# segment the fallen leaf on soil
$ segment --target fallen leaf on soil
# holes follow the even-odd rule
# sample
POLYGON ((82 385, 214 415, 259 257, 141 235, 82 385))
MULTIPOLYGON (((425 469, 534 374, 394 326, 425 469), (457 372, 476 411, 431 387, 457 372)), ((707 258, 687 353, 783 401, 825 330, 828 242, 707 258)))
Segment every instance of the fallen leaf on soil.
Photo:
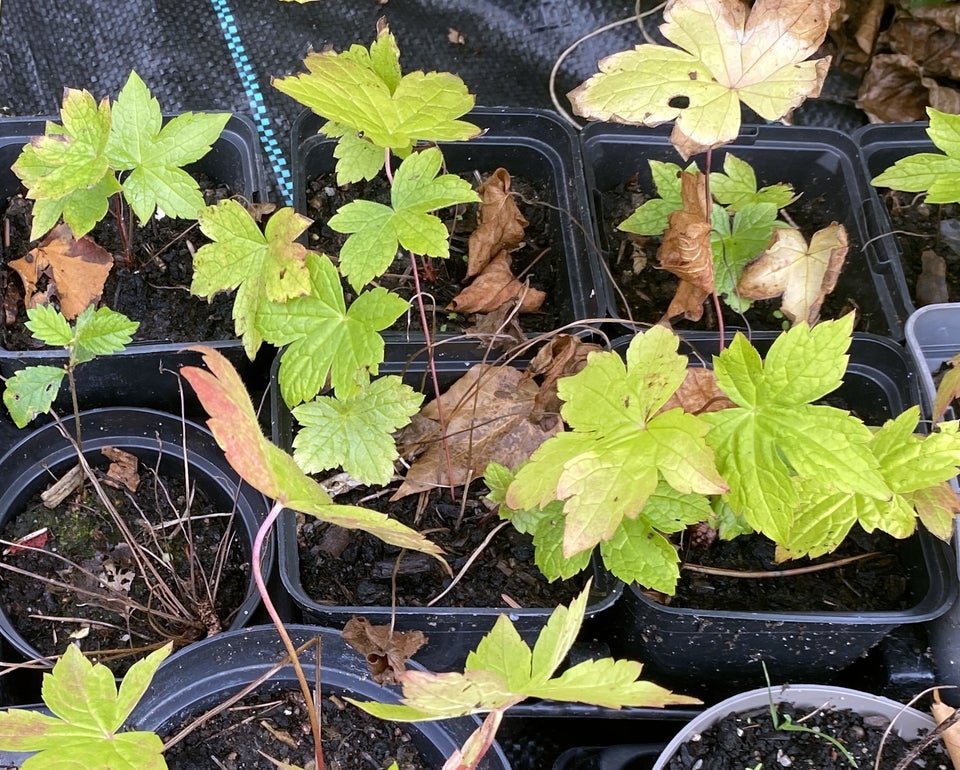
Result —
MULTIPOLYGON (((955 770, 960 770, 960 724, 955 723, 949 727, 940 735, 955 770)), ((934 701, 931 707, 931 713, 937 723, 942 723, 954 715, 956 710, 941 701, 938 690, 934 690, 934 701)))
POLYGON ((670 214, 668 218, 669 225, 665 233, 657 256, 662 268, 679 277, 681 281, 664 317, 671 318, 683 314, 688 320, 697 321, 702 315, 704 301, 715 289, 712 250, 710 238, 711 226, 705 210, 705 177, 698 172, 681 172, 681 196, 683 208, 670 214))
POLYGON ((458 312, 463 314, 492 312, 510 300, 520 299, 520 313, 533 313, 539 311, 546 299, 546 293, 519 281, 513 274, 511 268, 511 258, 506 250, 499 252, 485 267, 472 283, 457 295, 445 309, 449 312, 458 312))
POLYGON ((685 378, 681 385, 660 409, 658 414, 679 407, 689 414, 699 414, 718 411, 737 406, 719 388, 714 370, 703 367, 688 367, 685 378))
POLYGON ((24 303, 28 309, 48 302, 37 293, 37 285, 44 276, 54 284, 61 311, 68 320, 73 320, 86 307, 100 299, 106 279, 113 264, 111 254, 87 237, 74 239, 69 227, 62 224, 52 230, 48 236, 34 249, 25 256, 10 262, 9 266, 17 272, 24 284, 24 303))
POLYGON ((940 420, 953 400, 960 398, 960 354, 950 359, 947 363, 950 368, 943 376, 938 387, 932 409, 932 419, 936 421, 940 420))
POLYGON ((917 19, 926 20, 932 22, 942 29, 956 34, 960 34, 960 7, 953 3, 939 6, 921 7, 911 8, 909 12, 911 16, 917 19))
POLYGON ((481 202, 478 214, 478 226, 470 236, 468 242, 468 255, 467 280, 471 279, 483 272, 488 263, 502 251, 512 251, 522 243, 528 222, 521 213, 510 190, 511 180, 509 172, 503 168, 498 168, 477 189, 481 202))
POLYGON ((380 684, 393 684, 398 682, 398 678, 406 669, 406 661, 428 642, 427 637, 419 630, 403 631, 392 629, 391 625, 373 625, 364 617, 353 617, 345 625, 342 632, 342 639, 365 657, 373 679, 380 684))
POLYGON ((926 107, 930 106, 943 112, 952 113, 960 112, 960 91, 942 85, 932 78, 926 76, 921 67, 908 56, 900 54, 878 54, 872 57, 869 69, 862 80, 856 104, 861 109, 865 111, 873 122, 909 122, 927 119, 926 107))
POLYGON ((391 499, 395 501, 407 495, 440 487, 462 486, 481 476, 489 462, 495 461, 513 470, 526 459, 549 437, 559 432, 560 424, 546 430, 531 419, 535 408, 539 386, 514 367, 479 364, 472 367, 440 397, 440 401, 446 423, 447 447, 452 467, 452 478, 448 475, 447 458, 440 436, 439 414, 436 400, 429 402, 401 434, 399 442, 404 448, 403 454, 424 450, 411 466, 403 483, 391 499))
POLYGON ((918 305, 924 305, 948 302, 949 298, 946 273, 946 263, 945 259, 932 250, 926 249, 921 254, 922 269, 916 283, 915 292, 918 305))
POLYGON ((586 364, 589 353, 602 350, 602 346, 592 343, 587 343, 572 335, 557 335, 546 345, 539 350, 527 367, 527 376, 543 376, 536 398, 532 418, 544 425, 551 427, 559 418, 561 402, 557 394, 556 382, 561 378, 574 375, 581 371, 586 364))
POLYGON ((136 492, 140 483, 140 477, 137 471, 138 465, 138 458, 133 454, 111 447, 104 447, 100 452, 111 461, 107 471, 108 478, 104 480, 107 485, 118 488, 122 485, 132 492, 136 492))
POLYGON ((908 18, 901 18, 894 21, 886 33, 891 46, 896 53, 908 56, 921 67, 925 74, 950 77, 955 79, 960 78, 960 35, 940 28, 932 22, 908 18))
POLYGON ((881 21, 886 5, 886 0, 868 0, 868 3, 860 3, 859 18, 855 33, 855 38, 861 50, 870 54, 874 49, 881 21))
POLYGON ((46 526, 28 534, 18 539, 14 544, 3 550, 3 555, 12 555, 20 552, 28 548, 43 548, 46 544, 49 538, 49 530, 46 526))
POLYGON ((745 268, 737 287, 740 297, 756 300, 773 298, 782 295, 781 310, 792 323, 806 321, 812 325, 817 321, 823 300, 834 289, 849 247, 844 227, 835 222, 813 235, 809 247, 800 232, 792 228, 781 228, 775 231, 773 240, 767 250, 745 268))
POLYGON ((505 350, 515 345, 520 345, 526 341, 526 337, 520 324, 517 319, 518 313, 517 305, 515 299, 504 303, 498 308, 486 314, 478 314, 474 316, 474 323, 463 330, 466 335, 487 337, 485 344, 491 345, 493 349, 500 348, 505 350))

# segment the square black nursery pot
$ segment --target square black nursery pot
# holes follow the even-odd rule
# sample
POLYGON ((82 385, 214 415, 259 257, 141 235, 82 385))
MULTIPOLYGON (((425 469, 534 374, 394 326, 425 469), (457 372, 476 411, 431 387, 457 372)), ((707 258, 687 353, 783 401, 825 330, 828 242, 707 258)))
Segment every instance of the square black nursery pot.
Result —
MULTIPOLYGON (((957 594, 955 559, 947 545, 920 527, 914 535, 897 543, 897 555, 903 567, 907 590, 904 609, 884 611, 814 611, 792 612, 706 610, 666 605, 647 596, 636 583, 628 586, 610 614, 603 617, 616 655, 645 662, 645 675, 670 689, 714 701, 739 690, 764 685, 764 663, 773 682, 826 681, 843 672, 900 625, 925 623, 943 615, 952 606, 957 594)), ((915 375, 902 347, 887 339, 855 332, 850 350, 850 361, 842 386, 833 393, 870 425, 879 425, 919 402, 915 375)), ((691 360, 708 360, 718 352, 718 335, 683 334, 691 360)), ((763 356, 777 334, 757 331, 751 339, 763 356)), ((614 345, 626 347, 626 339, 614 345)), ((777 590, 790 591, 788 584, 777 590)))
MULTIPOLYGON (((892 261, 869 242, 872 231, 868 221, 880 204, 876 191, 869 185, 858 159, 857 147, 849 137, 833 129, 804 126, 745 125, 735 141, 713 151, 711 171, 721 171, 727 153, 749 163, 756 173, 758 187, 789 182, 799 199, 785 209, 797 220, 808 242, 813 232, 835 221, 845 226, 850 244, 847 257, 835 290, 826 298, 821 318, 837 317, 854 308, 858 313, 857 330, 902 339, 904 322, 912 309, 900 263, 892 261)), ((619 255, 618 226, 626 217, 605 210, 635 177, 637 190, 645 199, 656 196, 648 161, 652 160, 686 166, 669 141, 669 126, 652 129, 597 123, 586 126, 581 135, 588 197, 592 209, 595 241, 608 266, 620 259, 630 260, 630 254, 619 255)), ((628 318, 608 271, 604 271, 601 300, 609 317, 628 318)), ((690 159, 704 172, 704 155, 690 159)), ((753 329, 763 328, 760 317, 750 321, 753 329)), ((683 328, 704 329, 702 325, 683 322, 683 328)), ((743 328, 739 318, 727 328, 743 328)), ((772 317, 766 329, 778 329, 772 317)), ((627 296, 636 311, 638 301, 627 296)), ((666 304, 657 313, 666 311, 666 304)))
MULTIPOLYGON (((247 382, 262 390, 266 383, 269 362, 257 367, 247 359, 239 339, 175 342, 167 340, 135 341, 120 353, 97 358, 78 367, 76 377, 81 409, 90 409, 108 406, 138 406, 180 413, 180 382, 176 374, 181 366, 201 364, 200 354, 182 350, 189 345, 201 343, 216 348, 230 359, 247 382)), ((201 174, 217 184, 224 184, 249 201, 258 201, 264 187, 260 165, 256 129, 248 117, 233 115, 209 153, 185 169, 192 174, 201 174)), ((23 188, 11 167, 31 137, 44 134, 45 119, 37 118, 0 118, 0 214, 5 210, 7 200, 23 188)), ((0 341, 0 377, 7 378, 26 366, 45 365, 64 366, 67 354, 58 349, 9 350, 0 341)), ((54 407, 60 414, 72 410, 69 395, 64 387, 54 407)), ((196 419, 204 415, 186 387, 188 414, 196 419)), ((47 120, 59 121, 55 116, 47 120)))
MULTIPOLYGON (((598 318, 602 309, 597 287, 600 265, 588 252, 585 239, 587 216, 580 149, 573 129, 548 110, 504 108, 476 108, 463 118, 483 129, 482 134, 466 142, 439 142, 445 161, 443 172, 461 175, 475 185, 479 181, 474 174, 488 175, 500 167, 506 168, 514 178, 538 185, 540 200, 517 204, 528 213, 541 206, 550 250, 537 262, 547 262, 550 268, 533 284, 547 293, 543 317, 537 323, 550 329, 581 320, 598 318)), ((336 162, 334 155, 335 141, 317 133, 325 120, 308 111, 301 114, 294 127, 294 151, 292 165, 295 208, 307 215, 307 190, 309 183, 319 177, 333 174, 336 162)), ((386 331, 384 339, 394 342, 415 342, 424 339, 418 319, 415 328, 386 331)), ((451 331, 438 328, 433 336, 440 338, 455 336, 451 331)), ((311 237, 309 248, 323 251, 323 238, 318 242, 311 237)), ((523 271, 524 265, 515 260, 514 272, 523 271)), ((460 255, 452 253, 450 260, 461 259, 460 255)), ((321 220, 313 228, 326 226, 321 220)))
MULTIPOLYGON (((374 625, 390 624, 398 630, 419 630, 426 634, 429 642, 415 654, 414 660, 431 671, 462 670, 467 656, 493 626, 499 615, 506 614, 524 640, 532 645, 555 607, 468 607, 373 606, 365 605, 340 606, 321 603, 307 593, 301 579, 301 563, 298 541, 297 514, 286 509, 279 518, 277 527, 278 567, 281 581, 304 622, 340 629, 353 617, 362 616, 374 625)), ((413 355, 416 346, 388 346, 387 361, 380 366, 380 375, 400 375, 409 386, 427 393, 427 402, 432 398, 428 372, 422 356, 413 355)), ((603 616, 621 596, 623 584, 602 567, 599 559, 594 559, 588 572, 593 577, 585 620, 592 621, 603 616)), ((438 345, 436 366, 440 388, 443 392, 480 360, 467 343, 459 342, 454 345, 438 345)), ((274 443, 286 451, 291 451, 296 421, 280 397, 277 383, 278 357, 274 364, 271 379, 271 401, 274 443)), ((470 580, 469 571, 464 579, 470 580)))

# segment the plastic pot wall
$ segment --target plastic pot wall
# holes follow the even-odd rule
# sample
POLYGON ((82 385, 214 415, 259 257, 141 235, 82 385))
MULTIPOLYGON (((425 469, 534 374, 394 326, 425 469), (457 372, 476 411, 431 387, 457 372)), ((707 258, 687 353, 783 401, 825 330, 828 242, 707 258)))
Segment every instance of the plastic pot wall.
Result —
MULTIPOLYGON (((161 409, 172 412, 180 412, 180 393, 175 372, 183 365, 199 365, 200 355, 182 351, 190 342, 173 343, 161 340, 131 343, 124 352, 98 358, 79 367, 76 376, 81 409, 90 409, 111 406, 131 406, 161 409)), ((188 172, 203 174, 215 182, 226 184, 249 201, 259 200, 263 186, 256 129, 247 117, 233 116, 210 152, 196 163, 186 167, 188 172)), ((5 118, 0 120, 0 210, 7 199, 21 190, 21 183, 10 168, 31 137, 44 134, 44 118, 5 118)), ((60 350, 43 349, 19 351, 8 350, 0 343, 0 377, 7 378, 25 366, 42 365, 63 366, 67 356, 60 350)), ((218 349, 232 361, 246 381, 264 383, 267 373, 256 368, 247 358, 238 339, 202 342, 218 349)), ((61 413, 71 411, 69 395, 64 387, 54 407, 61 413)), ((190 390, 186 387, 188 414, 192 417, 202 416, 190 390)))
MULTIPOLYGON (((600 265, 588 252, 582 229, 586 222, 582 165, 576 136, 570 127, 545 109, 476 108, 464 118, 485 130, 482 135, 465 142, 438 143, 444 154, 446 173, 487 175, 502 166, 513 176, 545 184, 546 188, 544 203, 548 209, 553 248, 543 259, 551 259, 555 267, 555 285, 539 287, 548 292, 547 305, 554 309, 558 326, 574 321, 597 318, 602 309, 597 293, 600 265)), ((295 205, 300 213, 306 210, 306 187, 308 180, 334 171, 336 160, 333 154, 336 142, 316 133, 325 121, 310 112, 304 112, 294 127, 295 152, 292 165, 295 205)), ((408 331, 388 331, 383 336, 389 341, 421 341, 424 334, 418 329, 408 331)), ((451 337, 450 333, 440 333, 438 337, 451 337)))
MULTIPOLYGON (((194 716, 218 704, 266 672, 285 654, 275 627, 268 625, 228 632, 199 642, 174 654, 162 664, 144 698, 131 715, 128 724, 132 729, 153 730, 162 734, 174 730, 184 718, 194 716)), ((399 702, 399 694, 372 681, 364 657, 346 645, 336 631, 292 624, 287 629, 297 646, 319 636, 322 644, 320 678, 324 698, 334 693, 366 700, 394 703, 399 702)), ((427 766, 440 767, 445 759, 462 745, 480 723, 475 716, 403 725, 423 755, 427 766)), ((509 764, 495 743, 480 767, 486 770, 509 770, 509 764)), ((300 658, 308 681, 313 682, 317 673, 315 646, 311 647, 300 658)), ((292 667, 287 664, 269 682, 292 688, 297 687, 292 667)))
MULTIPOLYGON (((636 584, 628 586, 607 620, 615 654, 646 662, 645 674, 672 689, 713 700, 740 689, 764 684, 763 662, 774 679, 782 681, 824 680, 851 665, 895 628, 903 624, 922 623, 941 616, 950 608, 957 594, 955 562, 947 545, 922 529, 900 544, 899 555, 905 566, 909 595, 908 608, 898 611, 797 612, 729 611, 691 609, 662 604, 646 596, 636 584)), ((917 386, 903 349, 892 341, 870 335, 855 334, 850 350, 850 361, 843 385, 835 392, 869 424, 878 425, 918 402, 917 386)), ((717 352, 717 335, 684 335, 691 349, 707 360, 717 352)), ((762 355, 777 335, 758 331, 752 341, 762 355)), ((773 590, 790 590, 778 583, 773 590)))
MULTIPOLYGON (((857 147, 850 138, 833 129, 795 126, 744 126, 735 142, 713 151, 712 169, 721 171, 726 153, 748 162, 756 171, 758 187, 788 181, 802 198, 786 210, 795 212, 798 206, 815 204, 823 210, 821 228, 837 220, 848 232, 849 249, 843 269, 832 296, 858 308, 860 315, 858 330, 902 339, 904 322, 912 309, 900 262, 887 259, 867 242, 872 234, 867 221, 881 205, 876 192, 869 184, 858 160, 857 147)), ((686 166, 669 141, 669 127, 651 130, 597 123, 586 126, 581 135, 587 188, 595 226, 594 237, 606 256, 611 250, 603 231, 602 194, 615 189, 636 175, 638 191, 652 197, 655 193, 648 161, 655 160, 686 166)), ((603 302, 609 316, 626 318, 608 278, 601 285, 603 302)), ((703 157, 695 158, 702 171, 703 157)), ((812 232, 803 233, 809 241, 812 232)))
POLYGON ((892 723, 896 733, 905 740, 912 740, 934 728, 936 724, 932 718, 921 712, 890 699, 864 692, 841 687, 801 684, 789 684, 780 686, 765 687, 737 694, 705 710, 701 715, 694 719, 669 742, 653 766, 653 770, 664 770, 680 746, 728 715, 752 711, 768 707, 771 698, 776 703, 790 703, 801 709, 817 710, 826 709, 850 709, 862 715, 877 715, 892 723))
MULTIPOLYGON (((115 447, 137 455, 150 467, 154 467, 159 459, 159 470, 171 473, 183 473, 183 445, 185 439, 192 483, 205 492, 210 501, 225 511, 236 509, 236 536, 248 561, 251 553, 253 538, 268 509, 265 498, 240 480, 227 463, 211 434, 200 426, 170 415, 146 409, 112 408, 83 413, 82 422, 84 454, 93 461, 104 447, 115 447)), ((27 435, 0 459, 0 528, 20 513, 31 498, 76 464, 76 455, 73 447, 60 433, 56 425, 50 424, 27 435)), ((0 608, 0 634, 25 659, 40 657, 16 629, 5 608, 0 608)), ((229 624, 229 628, 240 628, 246 624, 260 604, 260 598, 251 576, 244 600, 229 624)), ((264 548, 262 569, 265 574, 271 574, 276 556, 275 547, 271 539, 264 548)), ((29 696, 22 694, 18 700, 30 702, 29 696)))
MULTIPOLYGON (((500 614, 507 614, 522 637, 530 644, 534 641, 554 608, 462 607, 421 607, 399 606, 395 608, 372 606, 332 606, 321 604, 308 595, 301 582, 297 535, 296 514, 286 509, 278 519, 278 565, 282 583, 308 623, 341 628, 354 616, 363 616, 373 624, 392 624, 399 630, 421 630, 430 640, 414 657, 420 664, 433 671, 461 670, 468 654, 491 628, 500 614)), ((595 560, 592 566, 593 582, 586 618, 593 618, 611 607, 622 593, 623 586, 595 560)), ((279 396, 279 387, 271 387, 275 444, 290 452, 295 428, 293 418, 279 396)), ((380 374, 402 374, 406 383, 416 388, 421 387, 427 375, 421 362, 406 366, 405 362, 394 360, 381 365, 380 374)), ((477 360, 458 360, 453 357, 436 361, 440 388, 445 390, 477 360)))

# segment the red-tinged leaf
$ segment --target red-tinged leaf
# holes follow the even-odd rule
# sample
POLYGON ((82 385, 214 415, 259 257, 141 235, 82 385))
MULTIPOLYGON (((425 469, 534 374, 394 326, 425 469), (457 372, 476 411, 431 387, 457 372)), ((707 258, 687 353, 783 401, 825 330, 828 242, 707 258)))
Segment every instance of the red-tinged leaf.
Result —
POLYGON ((43 548, 47 543, 49 536, 49 531, 47 527, 43 527, 28 534, 18 539, 16 543, 3 551, 3 555, 13 555, 29 548, 43 548))

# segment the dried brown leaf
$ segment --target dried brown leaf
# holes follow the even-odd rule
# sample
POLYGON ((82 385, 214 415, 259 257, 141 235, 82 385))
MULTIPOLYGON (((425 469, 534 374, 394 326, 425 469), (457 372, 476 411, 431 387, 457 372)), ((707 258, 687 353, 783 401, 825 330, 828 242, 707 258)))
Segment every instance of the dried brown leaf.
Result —
POLYGON ((949 298, 946 270, 946 260, 931 249, 926 249, 921 254, 922 267, 915 286, 915 294, 918 305, 924 305, 948 302, 949 298))
MULTIPOLYGON (((946 729, 941 735, 941 739, 955 769, 960 770, 960 723, 955 723, 946 729)), ((931 707, 931 713, 937 723, 942 723, 953 716, 956 710, 941 701, 938 690, 934 690, 934 702, 931 707)))
POLYGON ((509 172, 503 168, 498 168, 477 189, 481 202, 478 214, 478 226, 470 236, 468 242, 468 255, 467 280, 471 279, 482 273, 487 264, 503 250, 512 251, 522 243, 528 222, 521 213, 510 190, 511 180, 509 172))
POLYGON ((911 8, 910 15, 914 18, 932 22, 942 29, 952 33, 960 35, 960 6, 954 3, 945 5, 911 8))
POLYGON ((412 430, 402 432, 400 439, 406 452, 423 450, 407 472, 405 480, 391 500, 397 500, 407 495, 439 487, 461 486, 481 476, 489 462, 494 461, 513 469, 530 456, 546 439, 559 431, 560 424, 545 429, 532 419, 539 387, 514 367, 479 364, 472 367, 442 395, 440 400, 446 425, 447 449, 451 463, 452 478, 448 473, 447 456, 440 438, 439 414, 436 400, 427 403, 412 424, 412 430), (412 447, 410 437, 415 434, 420 446, 412 447))
POLYGON ((138 459, 135 455, 113 447, 103 447, 100 452, 110 461, 107 471, 108 479, 104 482, 116 488, 123 486, 132 492, 136 492, 140 483, 140 477, 138 471, 138 459))
POLYGON ((896 19, 887 32, 887 37, 891 47, 895 52, 909 57, 920 66, 926 75, 945 76, 953 78, 960 78, 960 35, 942 29, 932 22, 907 18, 896 19))
POLYGON ((775 298, 782 295, 781 310, 792 323, 805 321, 812 325, 818 320, 820 308, 825 297, 834 289, 845 259, 848 248, 846 232, 842 225, 835 222, 814 234, 808 247, 801 233, 793 228, 782 228, 775 231, 771 244, 767 250, 745 268, 736 289, 741 297, 754 300, 775 298))
POLYGON ((465 334, 487 338, 491 347, 506 350, 513 346, 522 344, 527 340, 519 321, 516 300, 510 300, 487 314, 478 314, 474 316, 474 323, 465 329, 465 334))
POLYGON ((714 290, 713 254, 710 239, 711 226, 705 207, 705 177, 698 172, 685 172, 680 173, 683 208, 670 214, 668 218, 669 225, 665 233, 657 256, 661 267, 679 277, 681 282, 665 316, 671 318, 682 314, 690 320, 698 320, 702 315, 702 303, 714 290))
POLYGON ((427 637, 419 630, 404 631, 393 629, 390 624, 380 625, 373 625, 364 617, 353 617, 345 625, 342 632, 342 637, 345 642, 365 656, 372 678, 380 684, 394 684, 406 669, 406 661, 428 642, 427 637))
POLYGON ((932 418, 935 422, 941 419, 953 400, 960 398, 960 355, 951 358, 947 363, 951 366, 943 375, 937 388, 936 394, 932 408, 932 418))
POLYGON ((539 311, 546 299, 546 293, 519 281, 512 272, 510 256, 507 251, 500 251, 484 268, 480 274, 447 305, 446 311, 468 314, 492 312, 508 301, 520 299, 520 313, 533 313, 539 311))
POLYGON ((544 419, 558 422, 561 402, 557 394, 556 382, 561 378, 571 376, 581 371, 586 365, 589 353, 602 351, 601 346, 583 341, 575 336, 562 334, 555 337, 534 356, 527 368, 527 376, 542 376, 541 384, 535 402, 533 419, 543 423, 544 419))
POLYGON ((877 54, 872 57, 869 68, 862 80, 856 104, 875 122, 909 122, 927 119, 925 109, 929 102, 929 89, 921 83, 922 74, 919 65, 907 56, 900 54, 877 54))
POLYGON ((24 302, 27 309, 40 304, 46 304, 50 291, 43 295, 38 293, 38 285, 43 278, 47 280, 60 302, 60 310, 68 320, 72 320, 89 305, 99 301, 107 277, 113 264, 113 257, 87 236, 75 240, 68 226, 61 224, 54 228, 40 244, 25 256, 10 262, 9 266, 17 272, 24 284, 24 302))
POLYGON ((691 414, 699 414, 718 411, 737 406, 720 389, 717 383, 715 372, 704 367, 689 367, 686 371, 685 379, 677 390, 661 408, 660 413, 676 408, 680 408, 691 414))
POLYGON ((881 20, 886 6, 886 0, 869 0, 865 3, 861 3, 858 11, 856 28, 854 36, 860 49, 868 54, 874 50, 881 20))

